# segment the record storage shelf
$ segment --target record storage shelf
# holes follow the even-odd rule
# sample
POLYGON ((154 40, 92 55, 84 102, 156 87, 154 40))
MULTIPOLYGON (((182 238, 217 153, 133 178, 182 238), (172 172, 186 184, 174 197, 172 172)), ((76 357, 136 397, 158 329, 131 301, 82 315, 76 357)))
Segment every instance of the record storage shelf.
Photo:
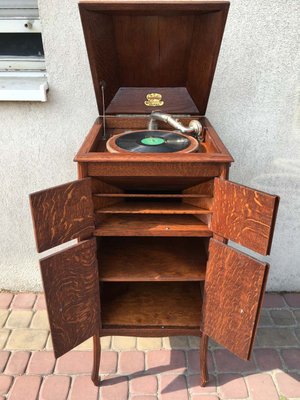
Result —
POLYGON ((201 290, 205 275, 207 257, 205 240, 212 235, 208 225, 199 218, 211 218, 212 209, 189 204, 189 201, 201 199, 211 204, 211 195, 205 195, 178 193, 165 194, 155 193, 139 194, 141 193, 101 194, 96 193, 93 198, 104 199, 114 199, 116 203, 95 207, 97 226, 95 234, 98 238, 98 250, 100 290, 102 316, 101 327, 103 331, 111 329, 181 329, 199 329, 200 325, 202 302, 201 290))

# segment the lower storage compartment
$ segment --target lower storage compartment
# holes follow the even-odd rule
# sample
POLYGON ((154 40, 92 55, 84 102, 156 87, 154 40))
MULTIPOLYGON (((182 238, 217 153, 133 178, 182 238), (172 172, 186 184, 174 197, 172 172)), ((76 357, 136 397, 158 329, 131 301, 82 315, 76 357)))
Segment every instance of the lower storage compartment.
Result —
POLYGON ((144 282, 142 283, 102 283, 100 287, 102 328, 106 329, 115 328, 136 328, 140 327, 147 328, 200 328, 201 314, 202 307, 201 282, 144 282))
POLYGON ((171 237, 103 237, 98 239, 98 247, 99 275, 100 281, 120 282, 148 281, 203 281, 205 277, 207 258, 207 253, 206 249, 207 243, 206 238, 195 238, 187 237, 183 238, 171 237))

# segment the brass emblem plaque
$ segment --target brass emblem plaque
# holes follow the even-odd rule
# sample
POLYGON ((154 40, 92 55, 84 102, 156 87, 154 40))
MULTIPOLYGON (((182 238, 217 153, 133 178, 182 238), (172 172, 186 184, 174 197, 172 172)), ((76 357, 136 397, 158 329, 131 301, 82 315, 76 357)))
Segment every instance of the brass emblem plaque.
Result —
POLYGON ((158 93, 150 93, 146 95, 147 100, 143 103, 147 106, 152 107, 156 107, 161 106, 165 103, 164 102, 162 99, 162 95, 158 93))

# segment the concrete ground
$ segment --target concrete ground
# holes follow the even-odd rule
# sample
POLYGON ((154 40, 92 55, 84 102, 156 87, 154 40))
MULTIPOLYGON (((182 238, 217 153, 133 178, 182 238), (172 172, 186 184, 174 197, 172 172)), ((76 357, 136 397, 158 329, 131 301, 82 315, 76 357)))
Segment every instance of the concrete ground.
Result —
POLYGON ((92 364, 91 339, 56 361, 53 355, 44 298, 43 294, 25 293, 18 294, 0 293, 0 385, 0 399, 21 400, 78 400, 204 400, 242 399, 255 400, 273 400, 300 399, 300 294, 267 294, 251 362, 244 362, 233 356, 224 349, 211 342, 209 360, 210 381, 206 388, 199 387, 199 368, 198 339, 194 337, 154 338, 106 337, 102 342, 103 349, 100 372, 101 376, 104 381, 100 389, 96 388, 89 379, 92 364))

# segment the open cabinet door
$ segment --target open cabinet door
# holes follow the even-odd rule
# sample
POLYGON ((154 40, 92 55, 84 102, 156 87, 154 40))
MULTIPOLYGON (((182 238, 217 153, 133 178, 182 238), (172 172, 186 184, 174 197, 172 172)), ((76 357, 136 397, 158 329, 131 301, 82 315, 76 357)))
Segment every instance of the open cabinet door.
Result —
MULTIPOLYGON (((100 306, 98 271, 96 252, 96 239, 92 238, 81 242, 62 251, 40 260, 40 265, 47 306, 49 320, 55 356, 59 357, 92 336, 99 332, 100 306)), ((90 179, 82 179, 34 193, 30 195, 30 200, 37 247, 38 251, 41 252, 74 239, 90 237, 94 229, 93 205, 92 200, 90 179)))
POLYGON ((241 358, 249 360, 255 335, 269 268, 268 264, 258 261, 218 241, 211 238, 209 248, 209 256, 205 281, 203 309, 202 332, 216 341, 241 358))
POLYGON ((76 180, 71 182, 34 193, 30 195, 30 202, 36 242, 38 252, 42 252, 56 246, 76 238, 82 237, 86 238, 91 235, 95 228, 94 224, 93 207, 91 189, 91 181, 89 177, 81 180, 76 180))
POLYGON ((214 185, 213 218, 212 216, 211 228, 213 232, 225 238, 233 241, 259 253, 265 255, 270 254, 270 251, 278 206, 279 200, 278 196, 272 195, 219 178, 215 178, 214 185))
POLYGON ((98 332, 100 327, 100 304, 99 287, 98 270, 96 254, 96 239, 94 238, 79 243, 67 249, 40 260, 40 265, 47 306, 54 352, 56 357, 59 357, 83 342, 98 332))

